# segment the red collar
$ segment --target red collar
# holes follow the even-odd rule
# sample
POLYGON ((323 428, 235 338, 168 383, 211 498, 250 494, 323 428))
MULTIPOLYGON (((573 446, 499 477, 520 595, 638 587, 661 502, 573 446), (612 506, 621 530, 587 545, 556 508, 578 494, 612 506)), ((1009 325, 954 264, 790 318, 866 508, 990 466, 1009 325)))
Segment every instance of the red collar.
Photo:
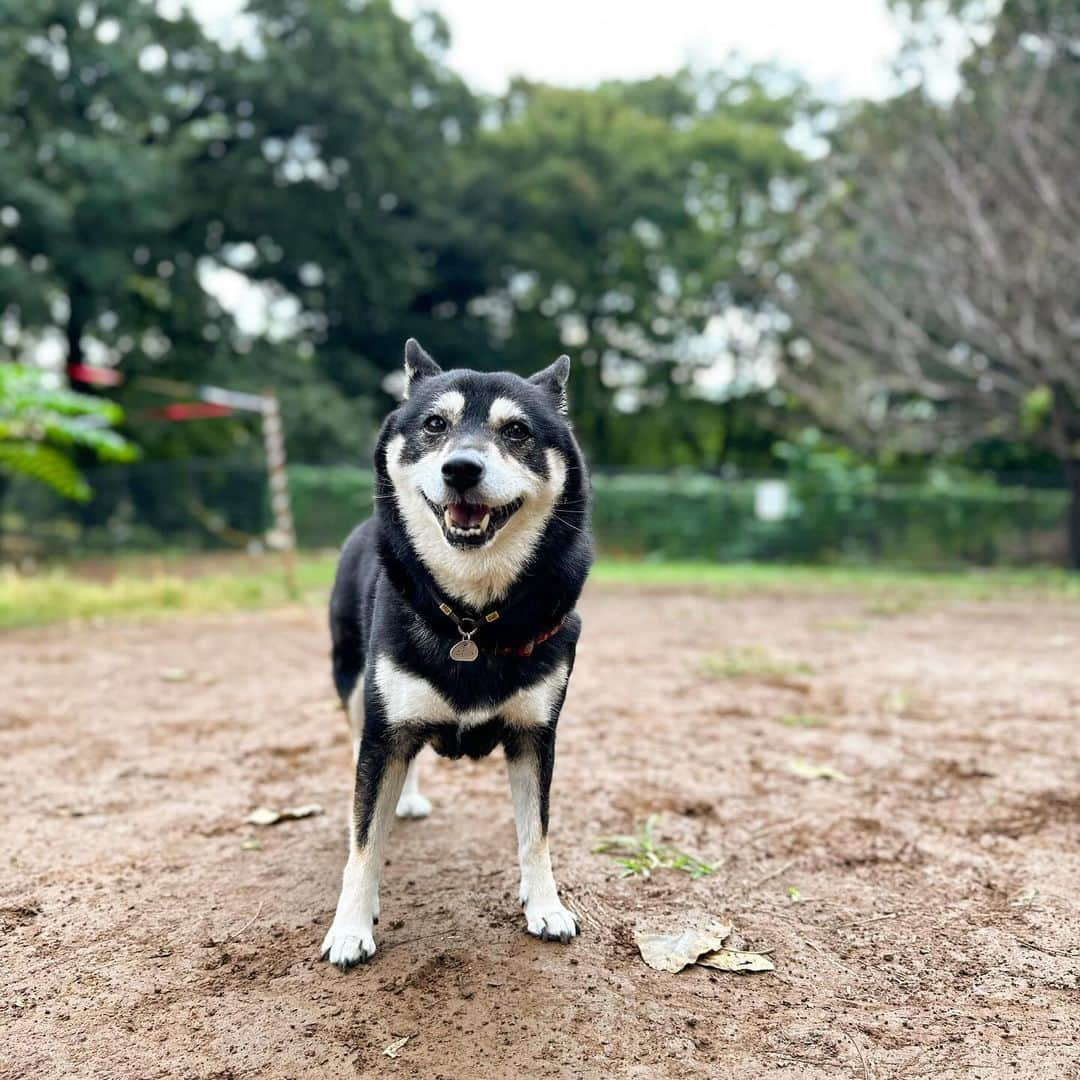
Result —
POLYGON ((555 636, 561 629, 565 622, 565 615, 556 625, 538 635, 532 639, 517 647, 505 647, 494 650, 499 655, 516 655, 522 657, 529 657, 533 652, 535 647, 555 636))

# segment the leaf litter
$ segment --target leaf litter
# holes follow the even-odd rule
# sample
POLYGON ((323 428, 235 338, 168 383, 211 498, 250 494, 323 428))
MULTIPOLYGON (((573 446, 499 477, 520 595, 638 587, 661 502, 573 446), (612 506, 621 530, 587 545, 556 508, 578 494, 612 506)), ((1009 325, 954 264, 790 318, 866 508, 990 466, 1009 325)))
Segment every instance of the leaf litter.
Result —
POLYGON ((286 820, 296 820, 318 815, 324 812, 321 805, 313 803, 292 807, 287 807, 277 810, 263 806, 257 807, 244 819, 244 823, 260 826, 270 826, 286 820))
POLYGON ((646 964, 655 970, 676 974, 691 965, 700 965, 718 970, 741 973, 772 971, 775 964, 764 954, 724 947, 734 929, 729 925, 716 922, 704 928, 689 928, 675 933, 658 933, 640 932, 635 934, 635 941, 646 964))
POLYGON ((854 783, 853 779, 838 768, 829 764, 817 764, 801 759, 793 759, 787 764, 787 768, 790 773, 803 779, 812 780, 823 779, 847 784, 854 783))
POLYGON ((394 1040, 383 1049, 383 1054, 389 1058, 396 1059, 412 1037, 411 1035, 407 1035, 394 1040))

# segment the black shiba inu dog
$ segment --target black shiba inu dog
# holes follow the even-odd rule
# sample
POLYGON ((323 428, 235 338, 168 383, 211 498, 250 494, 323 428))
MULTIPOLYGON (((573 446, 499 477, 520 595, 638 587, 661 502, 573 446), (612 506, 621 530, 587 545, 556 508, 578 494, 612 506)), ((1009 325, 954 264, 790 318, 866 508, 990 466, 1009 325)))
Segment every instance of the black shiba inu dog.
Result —
POLYGON ((564 356, 531 378, 460 370, 445 373, 412 338, 405 347, 406 397, 382 426, 374 455, 376 513, 347 539, 339 565, 330 605, 334 682, 351 720, 356 768, 350 848, 336 913, 322 946, 323 956, 344 970, 373 956, 384 845, 393 816, 424 817, 432 807, 419 791, 415 755, 428 742, 443 756, 480 758, 502 744, 507 760, 521 871, 521 897, 529 933, 565 943, 577 934, 576 917, 561 904, 551 869, 546 831, 556 729, 582 625, 574 609, 593 557, 588 532, 588 482, 582 458, 565 416, 569 359, 564 356))

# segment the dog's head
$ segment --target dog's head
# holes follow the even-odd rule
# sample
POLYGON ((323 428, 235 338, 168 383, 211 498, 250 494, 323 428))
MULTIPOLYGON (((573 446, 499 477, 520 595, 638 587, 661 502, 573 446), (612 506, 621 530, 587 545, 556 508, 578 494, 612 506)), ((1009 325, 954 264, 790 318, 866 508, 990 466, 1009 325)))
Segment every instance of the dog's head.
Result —
POLYGON ((391 498, 414 550, 445 591, 479 607, 503 595, 525 567, 546 530, 555 522, 571 536, 582 527, 586 495, 582 489, 580 457, 566 418, 566 384, 571 363, 565 355, 527 380, 510 373, 444 372, 412 338, 405 349, 406 399, 388 421, 375 457, 381 498, 391 498))

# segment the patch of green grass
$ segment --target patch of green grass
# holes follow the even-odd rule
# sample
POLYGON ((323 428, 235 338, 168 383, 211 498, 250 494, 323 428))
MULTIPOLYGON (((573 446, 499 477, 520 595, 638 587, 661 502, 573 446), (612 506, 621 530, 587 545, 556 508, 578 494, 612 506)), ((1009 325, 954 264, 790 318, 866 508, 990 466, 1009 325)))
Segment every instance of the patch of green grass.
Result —
POLYGON ((720 656, 710 657, 705 660, 703 668, 706 675, 717 678, 772 678, 812 674, 813 669, 809 664, 784 660, 777 657, 760 647, 729 648, 720 656))
POLYGON ((686 873, 695 880, 713 873, 717 866, 706 862, 695 856, 672 847, 658 843, 655 837, 655 830, 660 818, 660 814, 651 814, 636 834, 602 838, 593 851, 598 853, 614 855, 616 864, 622 868, 621 877, 638 876, 648 878, 658 869, 670 869, 686 873))
POLYGON ((974 600, 991 600, 1019 593, 1032 593, 1060 598, 1080 599, 1080 574, 1051 568, 1017 569, 988 568, 935 572, 870 567, 800 566, 769 564, 719 564, 703 562, 676 562, 600 560, 592 571, 591 580, 600 584, 705 588, 725 594, 744 594, 750 592, 791 592, 918 596, 928 601, 945 597, 974 600))
POLYGON ((823 725, 825 721, 820 715, 811 713, 794 713, 783 715, 779 717, 779 722, 785 726, 799 728, 819 727, 823 725))
POLYGON ((99 571, 89 577, 60 567, 26 575, 9 568, 0 570, 0 630, 76 619, 157 616, 181 613, 214 613, 282 606, 294 601, 307 602, 323 596, 332 581, 334 560, 326 555, 299 558, 296 569, 297 593, 292 597, 286 589, 280 562, 274 557, 231 559, 224 569, 218 560, 210 561, 208 570, 191 572, 181 563, 148 562, 142 568, 137 561, 120 562, 104 576, 99 571))
MULTIPOLYGON (((266 608, 294 602, 322 603, 333 578, 337 552, 305 553, 297 558, 297 596, 288 595, 277 557, 230 554, 195 556, 179 551, 150 555, 132 555, 23 573, 0 568, 0 629, 87 618, 137 617, 266 608)), ((897 597, 913 597, 927 603, 950 597, 979 600, 1026 594, 1080 600, 1080 574, 1049 570, 960 572, 933 574, 876 569, 610 560, 601 559, 593 569, 592 580, 596 585, 704 589, 727 596, 766 592, 845 593, 866 597, 879 614, 896 613, 897 597)))

